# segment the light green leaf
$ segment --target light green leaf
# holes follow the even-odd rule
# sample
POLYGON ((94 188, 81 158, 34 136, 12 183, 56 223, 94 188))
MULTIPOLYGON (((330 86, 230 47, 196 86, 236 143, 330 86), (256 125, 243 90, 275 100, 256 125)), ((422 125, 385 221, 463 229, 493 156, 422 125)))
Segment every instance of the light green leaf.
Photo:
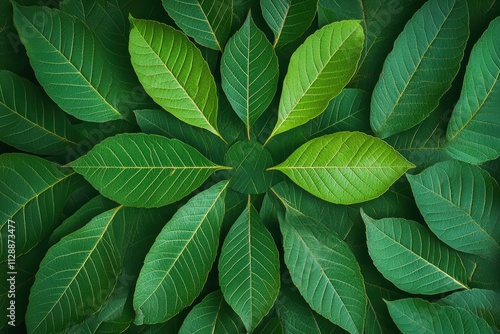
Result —
POLYGON ((174 1, 166 0, 162 0, 163 5, 169 15, 184 32, 191 37, 198 43, 209 48, 222 51, 231 31, 233 4, 233 0, 220 0, 216 1, 204 0, 180 0, 174 1))
POLYGON ((276 303, 275 307, 277 314, 283 325, 284 333, 328 334, 345 333, 341 328, 334 325, 329 321, 312 310, 293 287, 294 291, 281 291, 276 303))
POLYGON ((119 274, 122 269, 124 255, 128 244, 131 239, 130 231, 136 229, 139 223, 152 223, 145 218, 150 211, 120 206, 98 215, 82 228, 65 237, 48 251, 41 264, 31 291, 26 319, 26 323, 29 333, 50 333, 63 331, 70 325, 82 322, 89 316, 100 309, 113 290, 119 274))
POLYGON ((449 88, 460 67, 469 33, 468 7, 466 0, 429 0, 418 10, 406 25, 403 31, 396 40, 393 49, 385 61, 380 78, 374 89, 371 104, 371 127, 378 136, 384 138, 406 130, 416 125, 426 118, 438 105, 440 99, 449 88))
POLYGON ((295 51, 290 60, 287 73, 283 82, 283 87, 278 110, 278 120, 269 138, 305 123, 325 111, 331 99, 338 95, 352 77, 357 67, 357 63, 362 52, 364 36, 362 26, 356 21, 343 21, 330 24, 322 28, 307 38, 305 42, 295 51), (312 54, 317 56, 311 58, 312 54))
POLYGON ((71 125, 66 115, 31 82, 8 71, 0 71, 0 140, 20 150, 41 155, 60 155, 75 148, 78 144, 78 137, 71 130, 71 125))
POLYGON ((313 310, 351 333, 363 333, 364 323, 366 312, 367 297, 363 280, 358 263, 348 245, 334 233, 307 217, 291 212, 287 212, 286 217, 280 220, 280 228, 283 236, 284 258, 293 282, 313 310))
POLYGON ((25 7, 14 4, 14 22, 26 49, 36 76, 46 92, 63 110, 79 119, 92 122, 103 122, 123 118, 123 111, 118 108, 122 95, 127 92, 128 87, 118 80, 109 59, 107 51, 91 30, 81 21, 74 17, 58 10, 45 7, 25 7))
POLYGON ((500 117, 498 106, 500 102, 500 41, 498 37, 500 33, 500 18, 496 18, 473 47, 466 70, 460 98, 454 108, 448 127, 446 135, 448 142, 446 150, 451 156, 457 159, 476 164, 495 159, 500 156, 500 117))
POLYGON ((440 239, 453 248, 463 252, 485 256, 491 256, 500 255, 500 188, 494 179, 485 171, 478 167, 454 160, 450 160, 433 165, 417 175, 406 175, 411 185, 416 202, 424 218, 432 232, 440 239))
POLYGON ((278 250, 270 233, 264 226, 258 213, 250 203, 233 225, 229 231, 223 244, 219 261, 219 280, 222 292, 226 301, 241 318, 248 332, 253 331, 272 307, 278 295, 280 284, 278 250))
POLYGON ((278 76, 278 59, 273 48, 262 31, 253 22, 252 18, 249 14, 242 27, 229 40, 224 50, 221 60, 221 73, 222 87, 231 105, 238 116, 246 124, 248 137, 250 140, 250 128, 270 104, 277 90, 278 76))
POLYGON ((224 200, 226 192, 227 181, 223 181, 200 193, 193 197, 183 206, 176 213, 159 234, 146 257, 137 282, 133 303, 136 313, 135 324, 140 325, 144 323, 150 324, 165 322, 190 305, 202 290, 216 257, 219 240, 219 236, 224 215, 224 200))
POLYGON ((341 204, 352 204, 370 200, 382 195, 401 175, 414 166, 385 142, 379 139, 360 132, 339 132, 324 136, 311 140, 292 153, 289 158, 282 163, 272 168, 283 172, 297 184, 312 194, 329 202, 341 204))
POLYGON ((201 334, 205 333, 222 334, 232 333, 236 334, 245 332, 243 324, 238 316, 225 301, 220 290, 218 290, 208 295, 198 304, 191 310, 185 319, 179 331, 179 334, 201 334))
POLYGON ((87 154, 69 164, 76 172, 81 174, 103 195, 119 203, 129 206, 152 207, 160 207, 178 201, 200 186, 213 172, 226 168, 214 164, 190 146, 174 139, 168 139, 162 136, 141 134, 123 134, 108 138, 96 146, 87 154))
POLYGON ((463 309, 440 305, 435 303, 431 303, 418 298, 408 298, 387 303, 390 314, 400 330, 404 333, 415 333, 442 334, 455 333, 459 334, 478 333, 497 333, 497 330, 487 324, 485 320, 474 315, 463 309))
POLYGON ((491 290, 479 289, 472 289, 470 290, 465 290, 456 292, 443 298, 438 301, 438 305, 445 305, 458 308, 462 308, 484 319, 490 325, 500 328, 500 293, 491 290))
POLYGON ((59 222, 59 218, 69 195, 71 183, 76 174, 68 169, 63 169, 53 163, 38 157, 19 153, 9 153, 0 155, 0 215, 0 228, 1 232, 0 245, 0 262, 7 261, 8 246, 10 238, 8 230, 15 228, 15 244, 16 256, 20 256, 28 251, 50 234, 59 222), (7 223, 10 219, 14 223, 7 223))
POLYGON ((208 65, 195 45, 182 33, 167 25, 153 21, 130 18, 132 28, 130 33, 129 48, 132 64, 144 89, 160 106, 181 120, 191 125, 206 129, 220 137, 217 128, 217 108, 218 102, 215 81, 208 65))
POLYGON ((277 49, 293 41, 302 35, 312 23, 316 14, 318 0, 261 0, 260 5, 262 10, 262 14, 265 20, 273 32, 275 38, 274 45, 277 49))
POLYGON ((444 244, 422 225, 416 222, 400 218, 387 218, 376 220, 371 218, 361 211, 362 216, 366 226, 367 241, 369 253, 377 269, 390 281, 399 288, 410 293, 431 295, 461 289, 469 289, 466 285, 467 278, 464 266, 458 253, 444 244))

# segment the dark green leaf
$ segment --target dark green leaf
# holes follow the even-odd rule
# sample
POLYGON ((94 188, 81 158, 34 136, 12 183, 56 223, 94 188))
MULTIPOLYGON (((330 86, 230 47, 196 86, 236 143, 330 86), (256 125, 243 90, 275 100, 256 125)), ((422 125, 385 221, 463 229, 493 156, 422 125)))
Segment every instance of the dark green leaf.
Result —
POLYGON ((406 25, 403 31, 394 43, 394 48, 385 60, 381 76, 374 89, 371 104, 371 127, 378 136, 384 138, 406 130, 416 125, 426 118, 438 105, 440 99, 449 88, 460 67, 469 33, 468 7, 465 0, 429 0, 420 8, 406 25))
POLYGON ((197 188, 214 172, 224 168, 211 162, 190 146, 174 139, 168 139, 162 136, 141 134, 123 134, 106 139, 101 143, 97 145, 86 155, 69 164, 75 171, 81 174, 103 195, 119 203, 130 206, 151 207, 160 207, 174 202, 181 199, 197 188))
POLYGON ((219 261, 219 281, 224 297, 227 302, 241 318, 248 332, 252 332, 271 308, 278 295, 280 285, 279 276, 279 263, 278 250, 270 233, 264 226, 258 213, 250 203, 236 221, 230 230, 223 244, 219 261))
POLYGON ((231 105, 238 116, 246 124, 248 137, 250 140, 250 128, 270 104, 277 90, 278 76, 278 60, 273 48, 262 31, 257 27, 249 14, 243 25, 228 42, 224 50, 221 61, 221 73, 222 87, 231 105))
POLYGON ((201 291, 205 283, 216 256, 221 226, 224 215, 224 200, 227 184, 227 180, 217 184, 191 198, 185 205, 181 207, 158 235, 155 242, 147 255, 139 276, 134 296, 134 308, 136 312, 135 324, 140 325, 144 323, 151 324, 165 322, 177 314, 183 309, 191 304, 201 291))

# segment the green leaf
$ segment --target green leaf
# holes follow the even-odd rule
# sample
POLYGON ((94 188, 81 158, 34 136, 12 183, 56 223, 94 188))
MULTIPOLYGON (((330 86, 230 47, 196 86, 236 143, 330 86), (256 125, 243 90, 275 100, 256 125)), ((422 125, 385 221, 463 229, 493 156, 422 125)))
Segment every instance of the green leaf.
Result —
POLYGON ((74 214, 64 220, 52 233, 49 240, 49 245, 53 245, 59 241, 63 237, 81 228, 98 215, 117 206, 117 204, 100 195, 98 195, 79 208, 74 214))
POLYGON ((283 334, 283 328, 279 319, 275 317, 271 317, 267 322, 260 323, 262 324, 253 332, 256 334, 283 334))
POLYGON ((162 0, 163 5, 169 15, 184 32, 191 37, 198 43, 209 48, 222 51, 231 31, 233 1, 229 0, 210 1, 206 0, 184 0, 176 1, 162 0))
POLYGON ((216 290, 208 295, 198 304, 191 310, 185 319, 179 332, 179 334, 194 334, 211 333, 215 334, 238 333, 244 333, 244 326, 237 314, 226 303, 220 290, 216 290))
POLYGON ((232 189, 245 194, 256 194, 263 193, 271 187, 276 172, 265 170, 273 165, 273 160, 269 151, 258 142, 254 141, 238 141, 232 145, 226 153, 224 161, 225 164, 233 168, 229 173, 230 185, 232 189))
POLYGON ((222 292, 226 301, 241 318, 248 332, 253 331, 272 307, 278 295, 280 284, 278 250, 270 233, 264 226, 258 213, 250 202, 247 207, 233 225, 225 239, 223 244, 219 261, 219 280, 222 292))
POLYGON ((205 129, 191 126, 179 120, 171 114, 159 109, 150 109, 146 110, 134 110, 137 122, 142 132, 149 134, 155 134, 177 139, 197 149, 201 153, 212 160, 222 163, 224 155, 227 149, 226 145, 221 139, 205 129))
POLYGON ((276 302, 275 308, 279 318, 281 321, 285 333, 296 333, 319 334, 325 334, 346 333, 342 329, 334 325, 329 321, 316 313, 311 309, 297 292, 286 291, 282 290, 276 302))
POLYGON ((208 65, 195 45, 182 33, 167 25, 153 21, 130 18, 132 28, 130 33, 129 48, 132 64, 143 87, 156 103, 179 119, 191 125, 203 128, 219 136, 217 128, 217 108, 218 102, 214 77, 211 73, 208 65))
POLYGON ((231 105, 238 116, 246 124, 248 137, 250 139, 250 128, 270 104, 277 90, 278 76, 278 59, 273 48, 262 31, 253 22, 252 18, 249 14, 242 27, 229 40, 224 50, 221 60, 221 73, 222 87, 231 105))
POLYGON ((8 243, 11 228, 15 228, 15 244, 16 256, 20 256, 28 251, 49 235, 59 222, 59 218, 70 192, 71 181, 75 176, 73 172, 68 169, 63 169, 53 163, 38 157, 19 153, 9 153, 0 155, 0 203, 2 203, 0 210, 0 228, 2 237, 0 239, 0 262, 7 261, 8 243), (10 219, 13 223, 8 223, 10 219))
POLYGON ((181 207, 158 235, 146 258, 138 279, 133 302, 136 313, 135 324, 140 325, 144 323, 150 324, 165 322, 190 305, 202 290, 217 254, 220 230, 224 215, 224 200, 226 192, 227 181, 223 181, 200 193, 190 199, 185 205, 181 207))
POLYGON ((431 231, 440 239, 453 248, 463 252, 484 256, 491 256, 500 255, 500 193, 500 188, 496 182, 487 172, 476 166, 452 160, 436 164, 417 175, 406 175, 411 185, 416 202, 431 231))
POLYGON ((476 333, 497 333, 497 330, 488 325, 486 321, 470 313, 463 309, 440 305, 435 303, 431 303, 418 298, 409 298, 386 303, 390 313, 400 330, 404 333, 419 333, 440 334, 455 333, 459 334, 476 333))
POLYGON ((358 263, 348 245, 334 233, 304 216, 291 212, 287 212, 286 217, 280 220, 280 226, 283 237, 284 259, 289 270, 293 282, 313 310, 351 333, 363 333, 367 299, 363 280, 358 263))
POLYGON ((41 155, 60 155, 76 147, 79 138, 71 131, 71 125, 66 115, 31 82, 8 71, 0 71, 0 140, 20 150, 41 155))
POLYGON ((387 144, 379 139, 360 132, 339 132, 324 136, 311 140, 292 153, 289 158, 282 163, 272 168, 283 172, 297 184, 312 194, 329 202, 341 204, 352 204, 370 200, 382 195, 401 175, 414 166, 387 144))
POLYGON ((295 40, 303 34, 311 24, 316 14, 318 0, 280 0, 276 1, 268 0, 261 0, 260 5, 262 9, 262 14, 265 20, 273 32, 275 38, 274 45, 277 49, 295 40))
POLYGON ((454 158, 475 164, 495 159, 500 156, 500 138, 498 134, 500 130, 500 119, 498 115, 498 106, 500 102, 500 86, 499 82, 500 72, 500 42, 497 37, 500 33, 500 18, 495 18, 473 48, 466 70, 460 98, 453 110, 446 134, 448 142, 445 150, 454 158))
POLYGON ((290 60, 287 73, 283 82, 283 87, 278 110, 278 120, 269 138, 305 123, 325 111, 331 99, 339 94, 352 77, 357 67, 357 63, 362 52, 364 36, 362 26, 356 21, 343 21, 330 24, 316 31, 313 35, 309 36, 303 44, 297 48, 290 60), (316 56, 311 58, 311 54, 316 56))
POLYGON ((367 242, 370 256, 378 270, 390 281, 400 289, 415 294, 425 294, 429 295, 461 289, 469 289, 466 285, 467 277, 463 263, 457 252, 446 246, 422 225, 416 222, 400 218, 388 218, 377 220, 371 218, 361 211, 366 227, 367 242))
POLYGON ((438 305, 445 305, 458 308, 462 308, 473 314, 474 314, 483 319, 490 325, 500 328, 500 293, 491 290, 479 289, 472 289, 470 290, 465 290, 456 292, 443 298, 438 301, 438 305))
POLYGON ((168 139, 162 136, 141 134, 123 134, 108 138, 96 146, 86 155, 68 164, 77 172, 81 174, 103 195, 119 203, 129 206, 152 207, 160 207, 178 201, 200 186, 212 173, 225 167, 215 165, 190 146, 174 139, 168 139))
POLYGON ((149 210, 143 210, 132 208, 127 208, 120 206, 98 215, 82 228, 67 236, 50 248, 42 262, 31 291, 26 320, 28 332, 33 333, 49 333, 62 331, 72 324, 80 323, 87 317, 101 308, 105 301, 112 292, 119 274, 122 269, 124 255, 130 238, 130 231, 135 229, 139 223, 152 223, 145 218, 149 210))
POLYGON ((416 125, 426 118, 438 105, 440 99, 449 88, 459 69, 469 34, 468 6, 465 0, 430 0, 423 5, 408 22, 403 31, 396 40, 393 49, 384 62, 381 76, 374 89, 371 104, 371 127, 378 136, 384 138, 406 130, 416 125))
POLYGON ((51 9, 47 7, 25 7, 14 4, 14 22, 26 49, 36 76, 48 95, 66 112, 79 119, 92 122, 103 122, 123 118, 123 111, 117 108, 122 95, 127 92, 128 87, 118 80, 109 59, 107 51, 89 28, 77 18, 55 9, 51 9))

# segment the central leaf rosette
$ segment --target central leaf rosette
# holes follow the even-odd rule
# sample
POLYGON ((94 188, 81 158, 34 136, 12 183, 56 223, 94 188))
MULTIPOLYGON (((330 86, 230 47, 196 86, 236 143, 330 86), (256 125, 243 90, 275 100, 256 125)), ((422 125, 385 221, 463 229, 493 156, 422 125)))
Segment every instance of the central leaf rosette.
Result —
POLYGON ((245 194, 256 194, 263 193, 269 189, 273 183, 273 179, 276 181, 275 172, 266 170, 273 166, 273 160, 270 152, 259 143, 255 141, 239 141, 232 145, 227 152, 225 156, 225 165, 233 167, 229 172, 230 180, 230 186, 232 189, 245 194))

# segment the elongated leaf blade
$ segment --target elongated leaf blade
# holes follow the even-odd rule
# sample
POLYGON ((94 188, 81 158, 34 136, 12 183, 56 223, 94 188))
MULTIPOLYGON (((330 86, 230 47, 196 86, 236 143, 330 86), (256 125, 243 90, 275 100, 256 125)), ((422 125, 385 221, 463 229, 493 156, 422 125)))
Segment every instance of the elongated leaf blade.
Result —
POLYGON ((206 129, 220 137, 217 128, 217 108, 218 102, 215 82, 208 65, 195 45, 183 34, 173 28, 159 22, 130 18, 132 26, 129 42, 129 49, 132 64, 144 89, 160 106, 181 120, 191 125, 206 129))
POLYGON ((449 88, 460 67, 469 33, 468 9, 466 0, 430 0, 423 5, 408 22, 394 44, 394 48, 385 60, 381 76, 374 89, 371 104, 371 127, 378 136, 384 138, 406 130, 416 125, 426 118, 438 105, 440 99, 449 88))
POLYGON ((389 302, 387 304, 391 316, 400 330, 404 333, 418 333, 439 334, 456 333, 460 334, 473 333, 496 333, 499 331, 488 325, 486 321, 470 313, 463 309, 450 307, 428 302, 418 298, 408 298, 400 300, 389 302))
POLYGON ((163 5, 170 17, 172 17, 176 23, 188 36, 193 37, 196 42, 208 48, 220 51, 223 51, 226 42, 231 32, 232 17, 233 11, 233 0, 227 0, 212 1, 208 0, 184 0, 178 1, 162 0, 163 5))
POLYGON ((231 105, 238 116, 246 124, 248 136, 250 136, 250 128, 270 104, 277 90, 278 76, 278 59, 273 48, 262 31, 254 23, 252 18, 249 14, 243 25, 228 42, 221 58, 221 71, 222 87, 231 105))
POLYGON ((439 300, 437 304, 448 306, 462 308, 484 319, 489 325, 500 328, 500 293, 492 290, 477 289, 458 291, 439 300))
POLYGON ((111 293, 121 270, 130 232, 141 218, 140 209, 126 208, 119 206, 97 216, 82 228, 64 238, 49 250, 41 264, 31 291, 26 318, 26 325, 30 333, 43 333, 60 332, 67 328, 68 324, 76 324, 82 322, 85 318, 98 310, 111 293))
POLYGON ((278 295, 280 284, 278 250, 270 233, 264 226, 258 213, 250 203, 230 229, 222 247, 219 263, 219 280, 222 292, 226 301, 241 318, 248 332, 253 331, 272 307, 278 295))
POLYGON ((180 200, 202 184, 212 173, 223 168, 211 162, 190 146, 174 139, 168 139, 162 136, 141 134, 123 134, 106 139, 94 147, 88 154, 68 164, 77 172, 81 174, 103 195, 117 202, 128 206, 151 207, 160 207, 180 200))
POLYGON ((362 216, 366 226, 366 233, 369 253, 376 267, 389 281, 402 290, 416 294, 434 294, 468 288, 466 284, 467 278, 465 269, 461 259, 457 253, 440 241, 423 226, 416 222, 400 218, 386 218, 378 220, 372 219, 362 211, 362 216))
POLYGON ((407 175, 417 204, 429 227, 436 236, 453 248, 463 252, 486 256, 500 255, 500 193, 500 188, 494 179, 486 172, 479 167, 452 160, 433 165, 417 175, 407 175))
POLYGON ((55 164, 44 159, 26 154, 11 153, 0 155, 0 200, 2 204, 0 208, 0 228, 1 232, 0 245, 0 263, 7 260, 9 229, 15 228, 15 244, 16 256, 20 256, 28 251, 50 234, 59 222, 59 218, 69 195, 71 182, 75 177, 74 173, 68 169, 61 168, 55 164), (9 224, 9 220, 14 222, 9 224))
POLYGON ((8 71, 0 71, 0 140, 23 151, 43 155, 60 155, 75 148, 78 144, 78 137, 71 131, 71 125, 66 115, 31 82, 8 71))
POLYGON ((128 87, 117 79, 109 60, 107 51, 93 33, 83 22, 72 16, 58 10, 45 7, 25 7, 14 4, 14 22, 20 34, 21 40, 26 48, 31 65, 38 80, 48 95, 66 112, 82 120, 93 122, 103 122, 123 118, 122 112, 118 107, 122 94, 126 93, 128 87))
POLYGON ((221 227, 224 216, 225 205, 224 200, 228 181, 223 181, 189 199, 185 205, 180 208, 159 234, 146 257, 145 261, 138 278, 133 302, 136 313, 135 324, 140 325, 144 323, 149 324, 165 322, 190 305, 202 290, 216 257, 221 227))
POLYGON ((280 228, 283 236, 284 258, 293 282, 313 310, 351 333, 363 333, 367 300, 365 288, 359 265, 348 245, 334 233, 304 216, 287 211, 286 217, 280 220, 280 228))
POLYGON ((275 37, 274 44, 275 48, 279 48, 293 41, 302 35, 312 23, 316 13, 318 0, 279 0, 275 1, 269 0, 261 0, 260 5, 262 10, 262 14, 266 22, 273 32, 275 37))
POLYGON ((329 24, 309 36, 303 44, 292 55, 284 81, 278 111, 278 120, 270 137, 303 124, 322 113, 326 108, 330 100, 339 94, 352 77, 356 69, 363 47, 364 36, 362 26, 356 21, 343 21, 329 24), (312 54, 317 56, 311 58, 312 54))
POLYGON ((446 135, 448 142, 445 150, 454 158, 475 164, 494 159, 500 156, 500 139, 498 135, 500 131, 500 120, 498 109, 500 102, 500 86, 499 82, 500 72, 500 42, 498 38, 500 31, 500 18, 496 18, 473 47, 465 75, 460 98, 455 107, 451 116, 446 135))
POLYGON ((244 326, 241 320, 238 316, 225 301, 220 290, 211 293, 207 296, 189 312, 182 325, 179 331, 179 334, 196 334, 211 333, 215 334, 238 333, 244 333, 244 326))
POLYGON ((409 169, 414 166, 386 143, 379 139, 359 132, 338 132, 331 135, 324 136, 311 140, 292 153, 288 159, 273 168, 283 172, 302 188, 314 195, 329 202, 341 204, 352 204, 370 200, 382 195, 389 187, 393 183, 409 169))

